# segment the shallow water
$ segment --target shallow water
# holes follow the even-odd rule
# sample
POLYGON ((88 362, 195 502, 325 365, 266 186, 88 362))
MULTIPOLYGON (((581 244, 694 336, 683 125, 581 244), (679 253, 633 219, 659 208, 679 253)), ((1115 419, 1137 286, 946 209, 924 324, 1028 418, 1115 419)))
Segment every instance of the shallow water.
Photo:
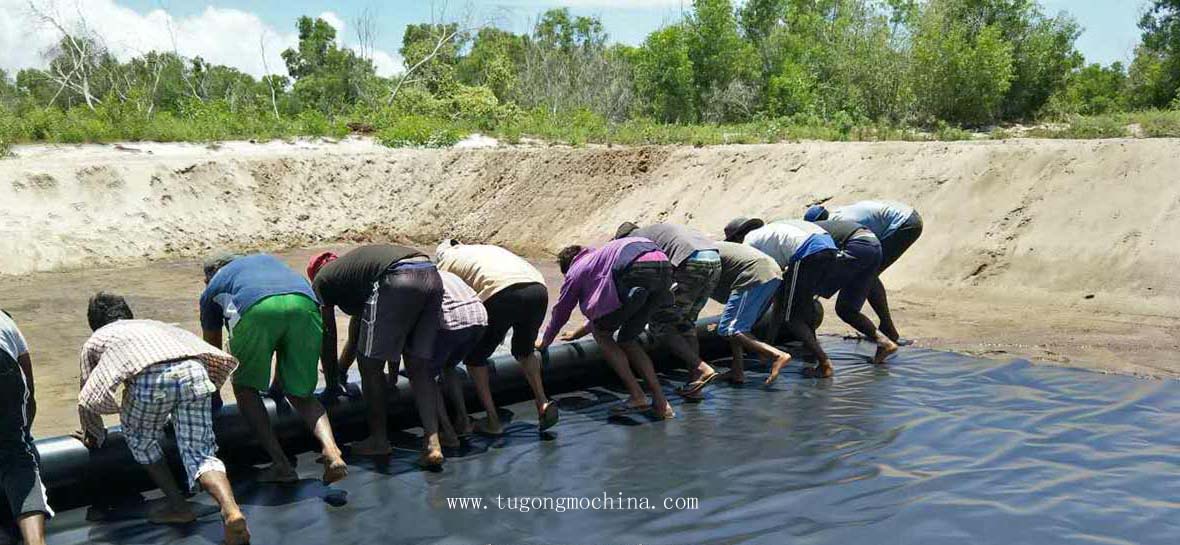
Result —
MULTIPOLYGON (((795 543, 1176 543, 1180 521, 1180 382, 1144 380, 1034 365, 1018 360, 1005 363, 921 349, 904 350, 887 368, 865 365, 870 346, 834 341, 827 345, 838 366, 836 379, 816 382, 790 372, 770 390, 752 385, 712 387, 704 403, 678 406, 679 419, 654 423, 643 417, 610 418, 606 408, 620 395, 602 387, 560 396, 564 419, 548 436, 538 437, 530 404, 511 406, 518 415, 507 436, 494 442, 477 438, 450 456, 441 474, 415 470, 417 438, 406 433, 397 439, 401 448, 387 466, 355 459, 353 476, 328 490, 313 479, 316 465, 304 455, 301 466, 307 479, 294 488, 262 487, 236 479, 257 543, 318 544, 329 543, 570 544, 795 543), (648 498, 654 510, 498 510, 495 497, 601 498, 648 498), (451 497, 477 497, 492 504, 486 510, 449 508, 451 497), (664 498, 698 498, 697 510, 662 509, 664 498), (337 501, 346 493, 348 505, 332 508, 325 500, 337 501)), ((76 510, 54 520, 52 543, 206 543, 220 539, 216 516, 185 529, 151 526, 138 521, 87 525, 76 510)))

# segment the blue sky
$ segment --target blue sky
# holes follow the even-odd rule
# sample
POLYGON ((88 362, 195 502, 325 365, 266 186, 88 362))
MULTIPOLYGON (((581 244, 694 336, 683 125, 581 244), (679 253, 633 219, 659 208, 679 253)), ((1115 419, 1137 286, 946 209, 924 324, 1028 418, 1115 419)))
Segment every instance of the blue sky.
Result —
MULTIPOLYGON (((322 16, 339 29, 343 45, 355 45, 354 19, 368 7, 376 14, 378 33, 374 62, 384 76, 400 69, 399 47, 406 24, 432 20, 431 7, 447 6, 451 20, 471 6, 476 18, 516 32, 526 32, 540 12, 553 7, 569 7, 575 14, 599 16, 613 40, 638 45, 650 31, 677 20, 691 0, 399 0, 382 2, 375 0, 285 0, 281 1, 211 0, 36 0, 39 4, 54 7, 68 25, 81 14, 119 58, 127 58, 151 50, 176 50, 184 56, 201 56, 212 62, 234 66, 255 75, 282 71, 281 51, 296 44, 295 19, 301 15, 322 16)), ((1077 44, 1089 62, 1129 61, 1140 36, 1136 24, 1147 0, 1040 0, 1048 13, 1069 11, 1085 29, 1077 44)), ((0 50, 0 68, 12 73, 22 68, 44 65, 44 52, 57 40, 55 31, 27 17, 26 0, 0 0, 0 50)))
MULTIPOLYGON (((431 2, 424 0, 403 0, 383 3, 370 0, 348 0, 324 1, 309 0, 263 1, 225 0, 125 0, 125 4, 141 12, 163 7, 176 16, 195 15, 209 5, 252 11, 277 28, 292 24, 296 16, 332 11, 349 21, 367 7, 376 10, 381 28, 380 47, 391 52, 398 49, 403 27, 409 23, 430 20, 431 2)), ((687 0, 570 0, 564 2, 543 0, 478 0, 470 3, 479 11, 495 16, 499 24, 522 33, 537 14, 548 8, 566 6, 578 14, 600 16, 613 39, 632 44, 640 43, 648 33, 677 18, 683 6, 691 3, 687 0)), ((1137 23, 1146 0, 1040 0, 1048 13, 1068 11, 1086 28, 1078 41, 1079 48, 1089 60, 1105 63, 1129 59, 1139 38, 1137 23)), ((451 12, 456 13, 467 3, 453 0, 448 3, 451 12)))

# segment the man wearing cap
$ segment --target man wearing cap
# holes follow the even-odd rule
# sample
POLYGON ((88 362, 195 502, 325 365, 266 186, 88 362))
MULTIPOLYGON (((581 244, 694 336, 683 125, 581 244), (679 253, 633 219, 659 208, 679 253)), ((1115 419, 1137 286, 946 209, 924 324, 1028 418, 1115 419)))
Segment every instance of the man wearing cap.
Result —
MULTIPOLYGON (((717 242, 717 246, 722 265, 721 277, 712 295, 715 300, 725 304, 718 327, 718 334, 728 340, 733 358, 730 369, 719 378, 735 384, 744 384, 744 350, 750 350, 770 360, 771 376, 776 377, 790 361, 791 355, 759 340, 751 334, 755 325, 764 314, 782 283, 782 271, 774 259, 753 247, 733 242, 717 242)), ((773 379, 768 378, 766 384, 772 383, 773 379)))
POLYGON ((882 258, 877 277, 870 288, 867 298, 871 307, 880 319, 879 330, 895 344, 902 341, 891 316, 885 288, 879 277, 888 268, 921 236, 923 228, 922 218, 912 206, 892 201, 860 201, 850 205, 828 209, 821 205, 814 205, 807 210, 804 217, 806 221, 834 220, 853 221, 871 230, 880 242, 882 258))
POLYGON ((4 405, 0 413, 0 489, 7 501, 7 506, 26 545, 45 545, 45 522, 55 514, 49 506, 40 474, 40 459, 31 435, 31 429, 36 410, 32 364, 26 341, 15 323, 7 313, 0 309, 0 404, 4 405))
POLYGON ((272 357, 277 354, 277 380, 291 405, 303 419, 321 444, 324 464, 323 481, 328 484, 347 477, 347 467, 336 444, 326 411, 314 394, 318 381, 317 364, 320 356, 323 325, 316 297, 308 282, 275 257, 267 254, 256 254, 242 257, 229 255, 215 257, 206 262, 205 271, 206 288, 200 297, 200 318, 205 340, 217 348, 223 347, 222 328, 229 331, 229 351, 241 362, 231 381, 240 411, 273 463, 258 476, 261 482, 295 482, 298 476, 275 434, 260 394, 270 386, 272 357))
MULTIPOLYGON (((725 227, 726 241, 743 242, 771 256, 784 272, 783 294, 777 299, 771 328, 782 324, 791 337, 801 341, 817 357, 818 365, 814 368, 803 369, 805 376, 824 378, 832 376, 834 369, 829 359, 817 340, 813 326, 814 299, 821 283, 828 274, 838 254, 833 238, 814 223, 797 220, 785 220, 767 224, 760 219, 736 218, 725 227)), ((767 380, 768 385, 778 378, 773 372, 767 380)))
POLYGON ((166 426, 171 423, 190 489, 200 484, 219 504, 224 526, 224 543, 235 545, 248 544, 250 537, 246 520, 234 496, 223 462, 216 457, 217 446, 213 428, 212 397, 239 363, 234 358, 181 328, 153 320, 136 320, 123 297, 100 292, 89 300, 87 319, 93 333, 83 346, 80 355, 81 390, 78 397, 79 416, 83 430, 80 435, 86 447, 95 448, 105 443, 106 433, 101 414, 119 414, 125 441, 135 461, 143 466, 153 481, 164 494, 163 506, 149 513, 149 521, 162 524, 183 524, 193 522, 196 516, 172 474, 162 448, 166 426), (122 407, 114 394, 121 385, 124 390, 122 407))
POLYGON ((438 390, 430 374, 434 358, 434 347, 442 319, 444 287, 436 267, 425 254, 409 247, 387 244, 374 244, 357 248, 337 258, 332 252, 325 252, 313 257, 308 268, 308 275, 322 303, 325 369, 337 369, 335 308, 350 316, 348 335, 340 357, 347 366, 354 358, 360 365, 363 397, 367 403, 370 437, 353 445, 353 452, 358 455, 383 456, 391 453, 387 432, 387 385, 384 372, 387 363, 395 364, 404 357, 424 433, 424 443, 421 464, 432 468, 444 462, 438 430, 438 390))
MULTIPOLYGON (((489 359, 511 329, 512 333, 511 353, 521 366, 533 393, 541 431, 558 423, 559 415, 557 404, 547 398, 542 381, 541 361, 536 351, 535 344, 548 307, 548 292, 542 274, 524 259, 503 248, 492 245, 462 244, 452 238, 444 241, 435 249, 439 270, 455 274, 477 292, 487 311, 488 326, 481 339, 465 359, 466 367, 473 380, 477 394, 488 416, 476 424, 477 430, 484 434, 499 435, 503 430, 491 391, 488 365, 489 359)), ((463 431, 461 421, 458 430, 463 431)))
POLYGON ((597 249, 575 245, 564 248, 558 255, 558 263, 565 277, 558 300, 553 306, 551 318, 537 346, 542 350, 548 347, 568 320, 576 304, 589 322, 573 333, 561 335, 563 340, 571 340, 592 333, 606 359, 628 390, 629 399, 610 410, 615 415, 651 410, 656 418, 667 419, 674 418, 675 414, 663 393, 654 365, 638 340, 653 314, 658 311, 665 312, 674 303, 671 292, 673 268, 667 257, 654 242, 642 238, 627 237, 614 240, 597 249), (652 400, 650 404, 632 371, 632 367, 642 375, 651 392, 652 400))
POLYGON ((855 222, 836 220, 821 220, 814 222, 830 234, 841 251, 832 272, 822 284, 819 291, 820 297, 829 298, 838 291, 835 307, 837 314, 844 322, 852 326, 867 339, 877 344, 877 350, 872 360, 874 364, 884 363, 885 359, 898 350, 898 345, 876 329, 872 321, 861 312, 869 291, 877 276, 881 260, 881 246, 875 235, 867 228, 855 222))
POLYGON ((719 375, 714 369, 701 359, 696 331, 696 320, 718 283, 722 270, 722 264, 716 243, 700 232, 681 225, 666 223, 660 223, 642 227, 627 221, 618 227, 614 238, 637 237, 653 241, 668 257, 674 268, 673 279, 674 304, 666 311, 653 314, 650 328, 653 335, 665 343, 671 352, 684 361, 688 369, 690 382, 680 391, 682 395, 693 396, 719 375))

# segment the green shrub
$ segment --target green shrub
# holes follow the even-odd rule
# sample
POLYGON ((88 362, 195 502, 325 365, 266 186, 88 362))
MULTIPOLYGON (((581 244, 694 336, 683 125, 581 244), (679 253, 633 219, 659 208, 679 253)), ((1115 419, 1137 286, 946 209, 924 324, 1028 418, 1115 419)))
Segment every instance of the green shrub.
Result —
POLYGON ((376 137, 381 144, 391 147, 444 147, 453 145, 465 137, 467 133, 447 120, 423 116, 410 115, 401 118, 378 131, 376 137))

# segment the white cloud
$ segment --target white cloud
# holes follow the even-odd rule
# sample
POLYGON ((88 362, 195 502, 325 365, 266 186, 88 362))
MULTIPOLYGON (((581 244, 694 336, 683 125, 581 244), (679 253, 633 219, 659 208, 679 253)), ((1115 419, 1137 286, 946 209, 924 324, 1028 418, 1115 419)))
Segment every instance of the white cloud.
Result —
MULTIPOLYGON (((36 0, 39 7, 62 21, 67 28, 74 29, 83 23, 104 40, 108 48, 122 61, 152 50, 175 51, 186 57, 200 56, 211 63, 229 65, 256 76, 266 74, 265 66, 272 73, 286 73, 280 52, 297 44, 298 37, 294 29, 275 29, 251 12, 210 6, 198 14, 186 17, 175 17, 161 9, 141 14, 112 0, 36 0), (265 63, 259 45, 265 46, 265 63)), ((22 68, 43 67, 46 63, 43 53, 55 44, 60 36, 56 29, 38 21, 29 8, 27 0, 0 0, 0 12, 6 15, 0 19, 0 67, 12 73, 22 68)), ((375 51, 372 57, 380 75, 389 75, 402 69, 400 58, 384 51, 375 51)), ((346 25, 338 15, 330 11, 319 15, 338 30, 338 42, 347 44, 345 33, 346 25)))

